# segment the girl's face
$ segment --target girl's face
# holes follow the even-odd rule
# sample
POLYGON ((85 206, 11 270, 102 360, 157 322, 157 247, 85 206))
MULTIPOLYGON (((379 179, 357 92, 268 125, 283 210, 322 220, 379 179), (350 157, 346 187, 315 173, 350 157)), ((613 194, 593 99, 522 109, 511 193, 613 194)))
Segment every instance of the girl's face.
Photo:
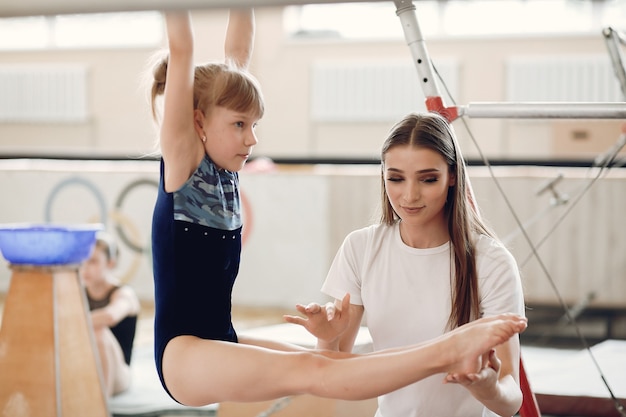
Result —
POLYGON ((84 283, 88 288, 91 284, 92 285, 106 280, 106 275, 111 266, 104 249, 96 244, 90 256, 81 266, 81 276, 84 283))
POLYGON ((444 159, 439 153, 427 148, 404 145, 392 147, 388 150, 384 158, 384 165, 385 191, 393 209, 403 222, 409 225, 425 226, 433 222, 441 223, 444 219, 443 209, 446 202, 449 187, 454 185, 456 179, 450 174, 448 166, 444 159))
POLYGON ((204 132, 207 138, 205 145, 205 149, 207 153, 218 167, 234 172, 241 170, 251 154, 254 147, 258 142, 255 131, 258 120, 255 114, 238 112, 222 107, 214 107, 206 118, 204 118, 204 132))

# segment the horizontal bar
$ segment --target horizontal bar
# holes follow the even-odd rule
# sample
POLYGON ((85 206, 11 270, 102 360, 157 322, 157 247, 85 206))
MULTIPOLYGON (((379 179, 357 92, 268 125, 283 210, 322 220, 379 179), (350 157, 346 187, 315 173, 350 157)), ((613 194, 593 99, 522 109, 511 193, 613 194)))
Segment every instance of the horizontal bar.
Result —
POLYGON ((609 102, 605 103, 595 102, 584 103, 580 102, 549 102, 543 103, 539 102, 517 103, 502 102, 498 103, 494 102, 487 102, 483 103, 470 103, 465 106, 460 106, 458 114, 467 116, 471 118, 519 118, 542 119, 572 119, 576 118, 591 119, 626 119, 626 102, 609 102))
MULTIPOLYGON (((340 0, 1 0, 0 5, 0 17, 11 17, 45 15, 90 13, 120 12, 183 9, 199 9, 249 7, 300 5, 318 3, 338 3, 340 0)), ((341 0, 341 2, 355 2, 364 0, 341 0)), ((379 0, 365 0, 370 2, 379 0)))

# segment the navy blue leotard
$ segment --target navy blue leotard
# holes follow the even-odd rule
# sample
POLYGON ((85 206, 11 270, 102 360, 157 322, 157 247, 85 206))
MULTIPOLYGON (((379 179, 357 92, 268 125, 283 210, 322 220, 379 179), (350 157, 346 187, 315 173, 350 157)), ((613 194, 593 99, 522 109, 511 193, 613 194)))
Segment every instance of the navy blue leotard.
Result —
POLYGON ((163 387, 170 394, 163 379, 162 366, 163 352, 168 342, 178 335, 191 335, 207 339, 237 342, 237 336, 231 322, 231 292, 239 268, 241 248, 241 216, 238 180, 238 174, 218 169, 206 155, 198 168, 187 182, 177 191, 170 193, 165 191, 163 178, 164 162, 161 161, 160 184, 152 222, 152 248, 155 291, 155 359, 157 371, 163 387))

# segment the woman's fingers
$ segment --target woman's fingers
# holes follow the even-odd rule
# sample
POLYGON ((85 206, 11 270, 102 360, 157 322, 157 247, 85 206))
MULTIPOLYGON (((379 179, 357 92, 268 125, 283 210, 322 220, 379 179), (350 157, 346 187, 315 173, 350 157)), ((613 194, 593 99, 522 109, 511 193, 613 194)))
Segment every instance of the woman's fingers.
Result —
POLYGON ((327 320, 330 321, 335 317, 336 309, 335 304, 332 302, 328 302, 325 306, 327 320))
POLYGON ((318 303, 309 303, 305 308, 305 313, 310 314, 316 314, 320 312, 322 308, 318 303))

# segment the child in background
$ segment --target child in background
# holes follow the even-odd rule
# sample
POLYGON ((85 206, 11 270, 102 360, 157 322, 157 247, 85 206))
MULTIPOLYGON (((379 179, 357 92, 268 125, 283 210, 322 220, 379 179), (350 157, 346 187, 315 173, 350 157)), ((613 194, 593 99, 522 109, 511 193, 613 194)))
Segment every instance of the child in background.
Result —
POLYGON ((116 243, 110 235, 104 232, 98 232, 94 248, 90 256, 81 267, 80 276, 85 286, 95 338, 103 373, 104 384, 107 395, 111 396, 121 393, 129 388, 131 381, 130 365, 138 315, 140 311, 140 302, 134 290, 129 286, 124 284, 115 276, 114 272, 118 258, 118 251, 116 243))

